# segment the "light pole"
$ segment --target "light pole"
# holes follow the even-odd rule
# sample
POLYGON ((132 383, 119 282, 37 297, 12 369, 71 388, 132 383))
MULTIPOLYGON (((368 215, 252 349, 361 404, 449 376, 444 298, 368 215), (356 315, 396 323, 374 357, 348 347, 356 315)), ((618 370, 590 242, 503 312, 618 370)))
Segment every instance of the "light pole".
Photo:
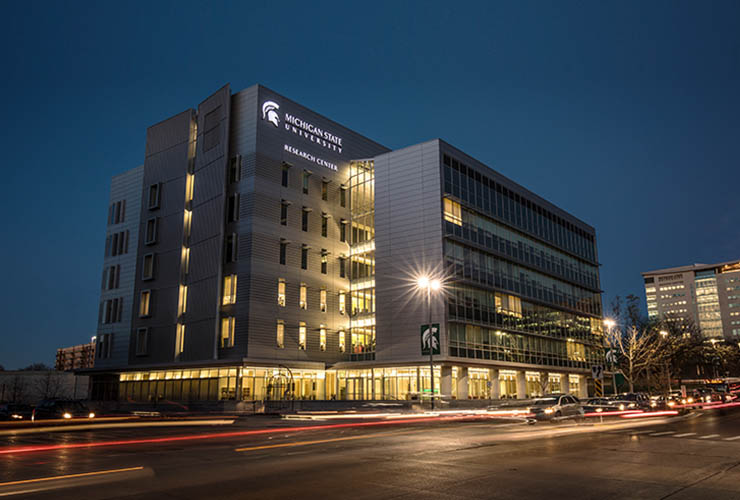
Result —
MULTIPOLYGON (((613 360, 615 357, 615 353, 613 352, 613 348, 610 348, 610 367, 612 372, 613 392, 616 397, 617 392, 616 375, 615 368, 613 360)), ((616 326, 616 322, 612 319, 608 318, 604 320, 604 324, 607 328, 609 334, 611 333, 611 329, 616 326)))
POLYGON ((430 382, 431 394, 430 399, 432 412, 434 409, 434 367, 433 363, 434 337, 432 323, 431 294, 432 290, 436 291, 441 288, 441 282, 437 279, 430 279, 426 276, 422 276, 417 281, 417 286, 422 290, 426 290, 427 298, 428 317, 429 347, 430 377, 430 382))
MULTIPOLYGON (((670 394, 672 388, 671 387, 670 374, 668 368, 668 361, 664 361, 664 368, 666 373, 668 394, 670 394)), ((663 341, 664 341, 668 338, 669 332, 665 330, 660 330, 659 333, 663 341)))

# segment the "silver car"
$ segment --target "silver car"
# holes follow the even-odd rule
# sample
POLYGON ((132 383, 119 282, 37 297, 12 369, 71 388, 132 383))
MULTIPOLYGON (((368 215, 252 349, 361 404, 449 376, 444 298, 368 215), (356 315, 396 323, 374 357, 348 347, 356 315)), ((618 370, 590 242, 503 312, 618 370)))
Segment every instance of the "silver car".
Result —
POLYGON ((568 394, 552 394, 533 399, 529 408, 530 411, 536 420, 551 420, 567 418, 577 418, 583 416, 583 410, 579 400, 573 396, 568 394))

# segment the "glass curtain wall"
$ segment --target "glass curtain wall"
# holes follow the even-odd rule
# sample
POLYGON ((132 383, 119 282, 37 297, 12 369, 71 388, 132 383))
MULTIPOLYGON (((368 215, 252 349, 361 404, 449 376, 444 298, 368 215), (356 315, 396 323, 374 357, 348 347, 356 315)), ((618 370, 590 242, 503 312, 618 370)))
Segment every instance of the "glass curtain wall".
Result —
MULTIPOLYGON (((375 351, 375 250, 374 227, 374 162, 371 160, 351 161, 349 185, 351 215, 350 226, 350 267, 349 271, 350 283, 350 360, 373 360, 375 351)), ((353 391, 348 388, 348 394, 353 391)))
POLYGON ((720 308, 715 270, 696 272, 695 280, 697 309, 699 322, 699 326, 704 337, 711 338, 723 336, 720 308))

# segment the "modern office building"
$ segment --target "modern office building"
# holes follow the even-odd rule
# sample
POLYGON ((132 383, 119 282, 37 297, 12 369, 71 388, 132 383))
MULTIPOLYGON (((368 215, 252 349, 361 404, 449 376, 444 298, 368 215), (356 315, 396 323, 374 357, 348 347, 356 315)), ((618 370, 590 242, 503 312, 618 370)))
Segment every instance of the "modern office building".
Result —
POLYGON ((641 273, 644 279, 648 314, 649 318, 675 322, 687 320, 699 328, 704 337, 737 341, 740 337, 740 260, 714 264, 699 264, 663 269, 641 273))
POLYGON ((432 322, 439 325, 439 353, 434 356, 434 388, 445 396, 459 398, 525 397, 549 390, 585 394, 588 368, 603 361, 601 302, 595 229, 439 139, 393 151, 264 87, 256 85, 232 95, 228 84, 194 108, 148 128, 144 165, 115 178, 112 183, 96 360, 93 376, 93 397, 127 400, 303 399, 406 399, 431 388, 429 354, 423 354, 421 333, 430 316, 426 295, 416 285, 421 275, 443 280, 443 289, 430 293, 432 322))

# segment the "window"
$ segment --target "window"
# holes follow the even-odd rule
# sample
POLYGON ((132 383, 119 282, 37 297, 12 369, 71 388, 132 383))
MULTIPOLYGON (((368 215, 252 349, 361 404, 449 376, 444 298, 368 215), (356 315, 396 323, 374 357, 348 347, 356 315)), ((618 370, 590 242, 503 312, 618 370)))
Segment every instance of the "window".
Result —
POLYGON ((299 298, 299 307, 304 310, 307 309, 307 287, 305 283, 301 283, 300 287, 299 298))
POLYGON ((194 174, 188 173, 186 176, 186 184, 185 203, 188 204, 193 201, 194 189, 194 174))
POLYGON ((237 183, 240 179, 240 174, 242 159, 241 155, 236 155, 235 157, 231 158, 229 166, 228 179, 228 183, 237 183))
POLYGON ((286 256, 287 242, 280 241, 280 245, 279 262, 282 266, 286 264, 286 256))
POLYGON ((326 329, 324 324, 320 325, 320 350, 322 351, 326 351, 326 329))
POLYGON ((328 185, 329 181, 324 180, 322 181, 322 185, 321 196, 322 200, 327 201, 328 199, 328 185))
POLYGON ((235 317, 223 317, 221 323, 221 348, 230 348, 234 346, 234 342, 235 317))
POLYGON ((228 198, 227 205, 227 222, 236 222, 239 218, 239 194, 233 194, 228 198))
POLYGON ((190 241, 191 230, 192 220, 192 211, 186 208, 183 213, 183 243, 187 245, 190 241))
POLYGON ((304 170, 303 172, 302 179, 302 188, 303 194, 308 194, 309 192, 309 182, 310 172, 304 170))
POLYGON ((444 198, 444 219, 457 225, 462 226, 461 207, 459 203, 448 198, 444 198))
POLYGON ((181 261, 182 267, 182 271, 183 275, 187 275, 189 272, 189 266, 190 248, 186 247, 183 247, 182 252, 182 257, 181 261))
POLYGON ((300 322, 299 325, 299 344, 298 346, 299 350, 306 350, 306 325, 304 322, 300 322))
POLYGON ((151 218, 147 220, 146 226, 145 243, 148 245, 156 243, 157 237, 157 230, 158 222, 157 218, 151 218))
POLYGON ((346 276, 345 263, 346 259, 340 256, 339 260, 340 276, 341 278, 345 278, 346 276))
POLYGON ((279 349, 284 349, 284 330, 285 326, 283 320, 278 320, 276 328, 276 344, 279 349))
POLYGON ((182 315, 186 313, 187 307, 187 299, 188 287, 185 285, 180 285, 179 289, 178 308, 178 315, 182 315))
POLYGON ((226 236, 225 241, 225 250, 224 254, 226 263, 236 262, 237 258, 237 247, 238 239, 236 233, 233 233, 226 236))
POLYGON ((96 357, 101 358, 109 358, 111 353, 112 334, 102 334, 98 336, 96 350, 96 357))
POLYGON ((305 270, 309 269, 308 268, 308 247, 304 246, 303 246, 301 250, 301 268, 305 270))
POLYGON ((326 289, 321 289, 320 292, 320 311, 322 312, 326 312, 327 310, 327 293, 326 289))
POLYGON ((339 331, 339 351, 343 353, 346 351, 346 347, 345 332, 343 331, 339 331))
POLYGON ((161 193, 160 184, 153 184, 149 186, 148 201, 148 208, 151 210, 159 208, 160 204, 160 197, 161 193))
POLYGON ((103 288, 106 290, 110 290, 115 289, 119 287, 120 277, 120 265, 116 265, 114 266, 110 266, 105 268, 103 280, 103 288))
POLYGON ((346 308, 346 296, 345 292, 341 291, 343 292, 339 292, 339 313, 343 315, 345 314, 346 308))
POLYGON ((151 300, 151 290, 145 290, 141 292, 140 300, 139 317, 146 317, 150 316, 151 300))
POLYGON ((185 332, 185 325, 179 322, 176 327, 175 353, 175 357, 176 359, 180 357, 184 350, 185 332))
POLYGON ((144 255, 143 259, 142 272, 142 280, 148 280, 153 279, 154 267, 154 254, 149 254, 144 255))
POLYGON ((322 213, 321 232, 322 237, 327 237, 328 231, 328 221, 329 215, 325 213, 322 213))
POLYGON ((308 230, 308 218, 310 210, 306 207, 303 207, 302 214, 302 231, 307 232, 308 230))
POLYGON ((280 307, 285 307, 286 303, 286 284, 283 279, 279 279, 278 284, 278 293, 277 302, 280 307))
POLYGON ((138 328, 136 336, 136 356, 143 356, 147 355, 148 351, 148 328, 138 328))
POLYGON ((285 200, 281 200, 280 225, 287 226, 287 218, 289 202, 285 200))
POLYGON ((283 187, 288 187, 288 174, 290 166, 289 164, 285 163, 283 163, 282 168, 282 176, 281 183, 283 187))
POLYGON ((342 207, 346 207, 346 188, 345 186, 341 186, 340 191, 340 206, 342 207))
POLYGON ((340 241, 342 242, 346 242, 346 230, 348 221, 344 219, 340 219, 340 241))
POLYGON ((328 252, 324 249, 322 249, 321 256, 321 273, 323 274, 327 274, 328 256, 328 252))
POLYGON ((223 292, 222 305, 226 305, 235 304, 237 298, 236 294, 237 274, 231 274, 233 275, 224 276, 223 281, 223 292))

